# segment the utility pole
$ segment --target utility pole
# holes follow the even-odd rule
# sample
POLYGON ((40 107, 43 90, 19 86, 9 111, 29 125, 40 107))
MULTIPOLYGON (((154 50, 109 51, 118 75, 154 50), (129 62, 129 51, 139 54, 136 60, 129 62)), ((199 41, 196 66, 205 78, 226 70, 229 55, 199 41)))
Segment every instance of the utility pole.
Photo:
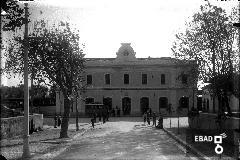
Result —
POLYGON ((23 138, 23 152, 22 157, 23 159, 27 159, 30 158, 29 141, 29 96, 28 79, 28 13, 28 3, 24 3, 25 7, 24 6, 25 12, 25 24, 24 41, 24 118, 23 129, 24 133, 23 138))

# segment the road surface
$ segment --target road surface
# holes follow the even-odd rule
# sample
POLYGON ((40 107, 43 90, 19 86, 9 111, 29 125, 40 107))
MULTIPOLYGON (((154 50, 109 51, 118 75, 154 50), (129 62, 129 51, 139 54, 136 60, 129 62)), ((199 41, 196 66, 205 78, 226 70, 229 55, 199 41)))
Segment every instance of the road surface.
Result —
POLYGON ((75 159, 80 159, 84 160, 91 159, 139 159, 143 160, 147 159, 166 160, 198 160, 193 155, 185 153, 185 149, 181 146, 174 140, 167 135, 163 130, 159 129, 155 129, 154 127, 145 125, 141 122, 117 121, 97 125, 95 129, 89 129, 85 134, 80 136, 75 139, 70 147, 65 151, 56 157, 55 158, 56 160, 75 159))

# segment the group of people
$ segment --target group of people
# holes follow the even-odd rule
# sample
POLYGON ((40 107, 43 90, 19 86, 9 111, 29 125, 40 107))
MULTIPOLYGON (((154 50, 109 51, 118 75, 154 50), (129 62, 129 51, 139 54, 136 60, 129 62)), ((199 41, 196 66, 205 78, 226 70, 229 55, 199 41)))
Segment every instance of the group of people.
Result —
POLYGON ((111 114, 114 118, 115 116, 120 117, 120 109, 117 105, 116 108, 117 109, 112 108, 111 113, 111 114))
POLYGON ((93 129, 94 127, 94 122, 95 124, 97 120, 97 116, 98 118, 100 123, 102 120, 103 124, 107 122, 105 121, 109 121, 109 117, 111 116, 116 117, 114 116, 120 117, 120 109, 117 105, 115 110, 113 107, 110 111, 108 107, 109 106, 104 106, 104 107, 98 110, 99 111, 94 110, 92 114, 91 122, 93 129))
POLYGON ((148 110, 144 112, 143 117, 144 124, 146 124, 146 121, 149 126, 152 118, 152 124, 153 122, 152 126, 154 126, 158 128, 162 128, 163 126, 162 127, 163 123, 163 118, 160 114, 158 121, 158 124, 156 124, 157 116, 155 112, 152 112, 151 108, 148 108, 150 109, 146 109, 148 110))
POLYGON ((151 117, 153 120, 153 126, 156 126, 156 114, 154 111, 153 113, 150 107, 149 109, 146 109, 148 110, 144 112, 143 115, 144 124, 146 124, 146 121, 148 125, 150 125, 151 117))

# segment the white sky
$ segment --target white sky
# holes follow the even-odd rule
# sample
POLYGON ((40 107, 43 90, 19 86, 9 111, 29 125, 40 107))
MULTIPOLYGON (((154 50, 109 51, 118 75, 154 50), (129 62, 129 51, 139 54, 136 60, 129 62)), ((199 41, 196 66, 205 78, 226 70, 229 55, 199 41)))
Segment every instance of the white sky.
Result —
MULTIPOLYGON (((130 42, 138 57, 167 57, 172 56, 171 49, 175 34, 184 28, 185 21, 200 9, 200 5, 206 4, 205 0, 125 0, 37 0, 28 4, 32 13, 31 18, 34 19, 39 19, 43 18, 52 21, 70 21, 80 32, 80 36, 86 47, 85 51, 86 57, 115 58, 121 42, 130 42), (42 15, 39 14, 40 10, 44 11, 42 15)), ((212 0, 211 3, 222 7, 228 11, 230 11, 233 6, 237 6, 238 2, 236 1, 230 1, 224 2, 217 0, 212 0)), ((16 80, 3 79, 3 85, 11 85, 16 84, 16 80)))

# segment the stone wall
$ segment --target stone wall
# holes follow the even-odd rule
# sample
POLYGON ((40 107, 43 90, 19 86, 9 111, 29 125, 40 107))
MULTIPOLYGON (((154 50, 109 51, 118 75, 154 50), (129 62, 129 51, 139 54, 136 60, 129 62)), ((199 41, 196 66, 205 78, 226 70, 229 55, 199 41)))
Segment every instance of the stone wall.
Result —
MULTIPOLYGON (((23 128, 24 116, 19 116, 17 117, 1 118, 1 139, 10 138, 15 136, 19 136, 23 134, 23 128)), ((43 129, 43 116, 44 115, 40 114, 29 115, 29 122, 33 121, 33 125, 35 129, 43 129)))

